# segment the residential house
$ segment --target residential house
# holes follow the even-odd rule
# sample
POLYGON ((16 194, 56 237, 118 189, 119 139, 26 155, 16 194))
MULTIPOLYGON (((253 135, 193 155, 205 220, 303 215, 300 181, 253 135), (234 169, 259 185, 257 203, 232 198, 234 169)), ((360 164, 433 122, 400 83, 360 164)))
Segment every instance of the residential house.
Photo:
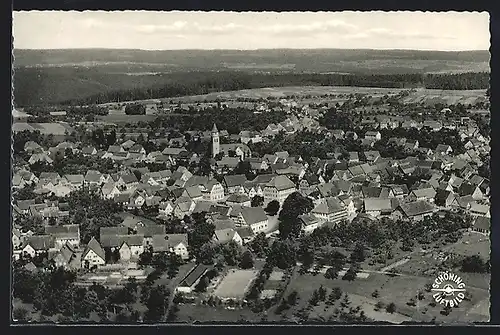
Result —
POLYGON ((80 243, 80 228, 78 224, 67 224, 69 225, 49 226, 45 226, 45 234, 53 237, 55 241, 55 248, 59 249, 63 247, 66 243, 74 247, 78 247, 80 243))
POLYGON ((267 230, 268 226, 268 218, 263 208, 259 207, 241 207, 241 211, 239 215, 239 219, 241 223, 246 225, 250 227, 255 234, 267 230))
POLYGON ((343 202, 336 197, 328 197, 319 202, 316 206, 311 212, 312 215, 323 221, 327 221, 332 223, 336 223, 341 221, 347 219, 348 216, 346 207, 343 202))
POLYGON ((146 155, 146 151, 143 146, 139 144, 134 144, 129 150, 128 149, 129 153, 134 153, 144 155, 146 155))
POLYGON ((166 229, 165 225, 162 225, 155 224, 151 225, 141 225, 137 226, 136 233, 138 235, 142 235, 144 238, 143 243, 145 247, 151 245, 152 245, 153 236, 158 235, 163 235, 166 233, 166 229))
POLYGON ((263 141, 263 139, 260 133, 255 131, 241 131, 239 134, 241 142, 241 143, 248 144, 249 142, 254 143, 258 143, 263 141))
POLYGON ((240 194, 234 193, 236 194, 232 194, 226 199, 226 203, 231 206, 232 205, 237 205, 250 207, 251 205, 251 199, 245 194, 240 194))
POLYGON ((245 193, 245 187, 244 187, 247 180, 246 176, 244 174, 241 174, 237 175, 225 175, 223 178, 223 184, 225 188, 225 190, 228 194, 239 193, 245 193))
POLYGON ((309 234, 322 225, 324 222, 314 215, 312 214, 304 214, 299 216, 300 221, 301 219, 302 225, 302 230, 303 230, 305 234, 309 234))
POLYGON ((479 200, 484 198, 484 195, 480 187, 469 182, 463 182, 460 186, 458 190, 458 194, 461 196, 471 196, 474 200, 479 200))
POLYGON ((162 216, 168 216, 172 214, 174 209, 174 204, 170 201, 161 201, 159 205, 159 214, 162 216))
POLYGON ((130 139, 127 140, 123 143, 121 145, 122 148, 127 151, 131 148, 136 144, 136 142, 130 139))
POLYGON ((230 242, 233 241, 240 246, 243 245, 243 240, 236 230, 232 228, 224 228, 226 229, 215 230, 214 236, 213 238, 214 242, 221 244, 225 244, 230 242))
POLYGON ((241 143, 241 144, 237 143, 234 143, 230 144, 220 144, 220 152, 225 156, 229 156, 233 155, 240 158, 242 160, 246 160, 244 159, 251 156, 251 151, 249 147, 245 144, 241 143))
POLYGON ((92 237, 87 246, 81 257, 82 261, 83 268, 91 268, 95 266, 100 266, 106 264, 105 256, 105 252, 98 241, 93 237, 92 237))
POLYGON ((196 204, 188 197, 179 197, 174 203, 174 207, 173 212, 176 217, 180 219, 183 219, 185 215, 190 215, 194 209, 196 204))
POLYGON ((97 154, 98 152, 96 148, 92 146, 85 146, 81 151, 82 155, 85 157, 93 156, 97 154))
POLYGON ((107 236, 112 236, 127 235, 128 233, 128 228, 123 226, 119 226, 115 227, 100 227, 99 233, 100 235, 100 240, 104 240, 105 239, 109 237, 107 236))
POLYGON ((405 218, 413 220, 421 220, 428 216, 430 216, 438 210, 432 203, 425 201, 416 201, 400 204, 398 208, 399 210, 405 218))
POLYGON ((267 162, 268 165, 276 164, 279 158, 278 156, 269 154, 265 154, 262 159, 267 162))
POLYGON ((14 250, 18 249, 21 246, 22 242, 22 238, 21 233, 18 229, 14 228, 12 230, 12 245, 14 250))
POLYGON ((56 253, 52 255, 51 260, 56 267, 62 267, 68 270, 77 270, 81 268, 81 259, 82 253, 77 251, 77 249, 71 243, 65 243, 56 253))
POLYGON ((225 170, 231 170, 237 167, 240 161, 240 158, 238 157, 229 157, 225 156, 221 158, 221 160, 216 161, 216 165, 220 171, 225 170))
POLYGON ((330 131, 331 135, 336 139, 344 139, 345 135, 345 132, 341 129, 335 129, 330 131))
POLYGON ((49 164, 49 165, 53 163, 53 160, 47 153, 43 152, 41 153, 35 153, 31 155, 28 161, 29 165, 33 165, 37 163, 45 164, 49 164))
POLYGON ((167 157, 171 164, 176 164, 178 158, 179 159, 183 153, 187 153, 187 150, 183 148, 166 147, 162 152, 163 155, 167 157))
POLYGON ((369 150, 371 151, 366 151, 364 152, 366 160, 369 163, 374 163, 381 157, 379 151, 369 150))
POLYGON ((306 195, 307 195, 315 190, 318 185, 326 183, 325 182, 324 177, 313 174, 306 174, 299 182, 299 188, 300 192, 306 195))
POLYGON ((123 147, 115 145, 110 145, 112 146, 109 146, 107 151, 106 152, 102 157, 104 159, 109 158, 113 158, 115 155, 123 153, 126 153, 125 149, 123 147))
POLYGON ((365 198, 363 201, 364 212, 372 217, 378 217, 380 216, 391 215, 397 207, 399 203, 397 198, 365 198))
POLYGON ((367 131, 364 138, 367 139, 374 141, 378 141, 381 140, 381 133, 378 131, 367 131))
POLYGON ((407 139, 406 143, 404 145, 404 149, 408 151, 413 151, 419 148, 419 142, 420 141, 416 140, 407 139))
POLYGON ((457 208, 465 210, 469 210, 471 206, 472 203, 476 201, 470 195, 462 196, 455 195, 455 197, 450 206, 453 208, 457 208))
POLYGON ((250 227, 246 226, 242 226, 240 227, 236 227, 235 229, 238 234, 242 240, 243 245, 248 243, 252 241, 254 239, 255 235, 253 231, 250 227))
POLYGON ((350 138, 354 140, 357 140, 358 138, 358 134, 356 132, 352 131, 347 131, 344 136, 344 138, 350 138))
POLYGON ((431 187, 427 187, 427 188, 416 189, 411 191, 408 197, 409 201, 426 201, 434 204, 434 200, 436 196, 436 191, 435 189, 431 187))
POLYGON ((85 177, 81 174, 68 174, 63 176, 65 185, 67 185, 72 191, 77 190, 83 187, 85 181, 85 177))
POLYGON ((159 234, 157 235, 153 235, 152 240, 153 252, 168 252, 176 254, 184 260, 189 259, 188 244, 188 238, 187 234, 159 234))
POLYGON ((223 199, 224 197, 224 189, 221 183, 214 179, 212 179, 202 186, 202 189, 203 199, 210 201, 219 201, 223 199))
POLYGON ((453 150, 450 145, 440 144, 438 144, 434 152, 437 154, 442 155, 448 155, 452 153, 453 151, 453 150))
POLYGON ((139 182, 135 174, 133 173, 123 173, 119 178, 116 184, 118 188, 123 187, 127 190, 131 190, 138 186, 139 182))
POLYGON ((447 190, 439 189, 436 192, 435 200, 434 203, 438 206, 449 208, 451 207, 454 200, 455 200, 455 195, 451 192, 447 190))
POLYGON ((439 131, 442 127, 442 123, 438 121, 432 120, 425 120, 423 123, 423 127, 427 127, 431 129, 433 131, 439 131))
POLYGON ((264 193, 260 184, 255 183, 252 181, 247 181, 245 184, 245 192, 249 197, 251 199, 256 196, 264 197, 264 193))
POLYGON ((37 184, 39 180, 35 175, 35 174, 30 171, 24 170, 24 169, 16 172, 13 177, 12 182, 12 187, 16 189, 21 189, 25 187, 25 186, 37 184))
POLYGON ((24 241, 20 248, 23 255, 28 255, 32 258, 41 254, 45 253, 49 254, 49 251, 53 251, 57 250, 55 247, 55 240, 53 236, 47 235, 33 235, 27 237, 24 241))
POLYGON ((199 186, 195 185, 194 186, 190 186, 185 188, 181 195, 181 197, 188 197, 195 202, 202 199, 203 197, 202 191, 199 186))
POLYGON ((477 216, 474 221, 472 226, 472 230, 487 235, 485 236, 489 236, 491 231, 491 218, 490 218, 483 216, 477 216))
POLYGON ((472 216, 483 216, 489 218, 491 217, 490 212, 490 205, 484 204, 480 204, 476 202, 471 202, 469 211, 472 216))
POLYGON ((120 261, 129 261, 132 259, 137 259, 144 250, 144 235, 131 235, 125 234, 123 235, 107 235, 101 236, 100 244, 103 249, 108 249, 112 252, 118 250, 120 257, 120 261))
POLYGON ((110 180, 109 175, 105 175, 95 170, 88 170, 84 177, 84 183, 90 186, 91 185, 99 186, 104 184, 110 180))
POLYGON ((391 188, 392 194, 393 196, 399 199, 401 199, 405 197, 409 194, 409 190, 406 184, 400 184, 396 185, 389 185, 390 190, 391 188))
POLYGON ((267 160, 263 159, 265 158, 260 158, 249 157, 245 158, 245 162, 249 162, 250 164, 251 169, 255 171, 263 171, 268 169, 269 167, 267 160))
POLYGON ((349 152, 349 157, 348 162, 351 163, 359 163, 360 161, 358 152, 349 152))
POLYGON ((27 141, 24 146, 24 151, 29 154, 41 153, 44 151, 42 147, 37 143, 33 141, 27 141))
POLYGON ((362 197, 365 198, 387 198, 394 197, 394 195, 391 188, 385 187, 379 187, 363 186, 362 189, 362 197))
POLYGON ((101 196, 105 199, 115 199, 119 194, 120 196, 121 192, 118 188, 117 184, 112 180, 110 180, 104 184, 101 189, 101 196))

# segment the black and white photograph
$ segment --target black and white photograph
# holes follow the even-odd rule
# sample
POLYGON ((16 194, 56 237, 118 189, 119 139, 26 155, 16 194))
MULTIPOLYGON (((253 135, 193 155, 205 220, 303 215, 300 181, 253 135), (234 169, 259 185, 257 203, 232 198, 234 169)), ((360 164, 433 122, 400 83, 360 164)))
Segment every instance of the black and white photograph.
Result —
POLYGON ((339 11, 335 12, 130 11, 13 11, 11 218, 11 324, 58 324, 248 324, 474 324, 490 322, 490 173, 490 15, 486 12, 339 11))

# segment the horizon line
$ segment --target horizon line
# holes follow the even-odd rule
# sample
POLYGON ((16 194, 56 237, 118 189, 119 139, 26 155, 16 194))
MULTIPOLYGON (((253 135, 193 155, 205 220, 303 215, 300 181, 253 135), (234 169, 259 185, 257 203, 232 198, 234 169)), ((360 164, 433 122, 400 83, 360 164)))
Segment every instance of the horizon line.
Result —
POLYGON ((486 51, 490 53, 490 49, 472 49, 450 50, 428 49, 397 48, 384 48, 380 49, 372 48, 303 48, 265 48, 243 49, 219 48, 209 49, 195 48, 173 49, 151 49, 129 48, 90 47, 74 48, 15 48, 14 46, 13 50, 32 51, 53 51, 76 50, 116 50, 139 51, 145 51, 149 52, 160 51, 259 51, 282 50, 345 50, 354 51, 358 50, 371 51, 408 51, 431 52, 482 52, 486 51))

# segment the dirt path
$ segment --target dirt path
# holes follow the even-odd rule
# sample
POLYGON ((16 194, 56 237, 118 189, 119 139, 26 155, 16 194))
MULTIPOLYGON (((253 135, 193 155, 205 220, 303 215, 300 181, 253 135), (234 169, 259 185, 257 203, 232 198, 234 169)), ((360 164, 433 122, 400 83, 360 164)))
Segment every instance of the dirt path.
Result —
POLYGON ((404 264, 408 262, 411 259, 407 258, 404 258, 391 264, 379 270, 381 272, 386 272, 394 268, 404 264))

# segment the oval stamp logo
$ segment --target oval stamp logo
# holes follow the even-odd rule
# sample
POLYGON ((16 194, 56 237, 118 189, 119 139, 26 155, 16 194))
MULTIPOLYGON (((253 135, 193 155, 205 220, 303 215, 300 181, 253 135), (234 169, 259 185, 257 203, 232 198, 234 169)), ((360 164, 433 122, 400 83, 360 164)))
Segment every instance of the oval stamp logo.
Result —
POLYGON ((452 273, 445 272, 440 274, 433 282, 431 291, 434 292, 433 297, 436 303, 451 307, 454 307, 464 300, 465 296, 465 284, 459 276, 452 273))

